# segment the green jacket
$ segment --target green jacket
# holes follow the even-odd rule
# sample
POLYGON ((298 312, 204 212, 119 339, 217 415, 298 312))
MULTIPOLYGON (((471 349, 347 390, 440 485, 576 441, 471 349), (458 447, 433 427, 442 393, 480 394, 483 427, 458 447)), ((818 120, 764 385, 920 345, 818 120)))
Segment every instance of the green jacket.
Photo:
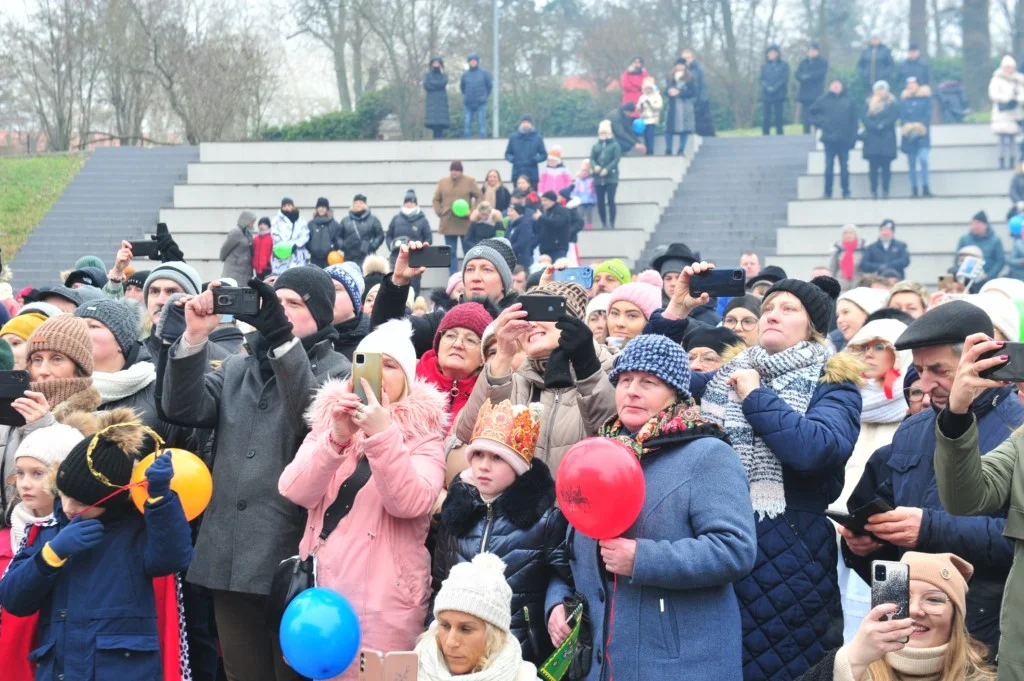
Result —
POLYGON ((619 179, 619 162, 621 158, 621 150, 613 138, 606 140, 598 140, 591 149, 590 159, 592 166, 608 170, 608 174, 603 176, 595 169, 593 173, 596 185, 605 186, 617 184, 619 179))

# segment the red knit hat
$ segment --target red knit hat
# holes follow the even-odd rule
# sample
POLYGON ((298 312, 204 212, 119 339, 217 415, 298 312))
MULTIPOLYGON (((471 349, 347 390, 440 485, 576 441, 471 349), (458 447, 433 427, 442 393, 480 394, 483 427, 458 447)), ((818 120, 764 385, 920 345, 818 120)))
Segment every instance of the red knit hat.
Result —
POLYGON ((494 319, 482 304, 475 302, 466 302, 457 305, 447 312, 442 319, 434 338, 433 345, 434 352, 438 352, 441 337, 447 331, 454 328, 463 328, 472 331, 481 339, 487 327, 494 319))

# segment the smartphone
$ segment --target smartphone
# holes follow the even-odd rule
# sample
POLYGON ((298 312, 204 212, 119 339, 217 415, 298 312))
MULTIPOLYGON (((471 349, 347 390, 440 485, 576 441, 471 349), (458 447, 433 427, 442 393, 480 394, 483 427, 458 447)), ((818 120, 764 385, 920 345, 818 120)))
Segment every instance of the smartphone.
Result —
POLYGON ((133 241, 129 241, 132 251, 133 258, 146 258, 152 256, 157 256, 159 252, 158 242, 152 238, 147 240, 133 241))
POLYGON ((353 391, 364 404, 368 404, 368 398, 363 388, 361 379, 365 378, 370 385, 373 394, 377 401, 381 403, 382 375, 382 353, 370 352, 356 352, 354 356, 352 377, 353 391))
POLYGON ((554 281, 560 281, 576 283, 586 289, 593 288, 593 269, 590 267, 575 267, 573 268, 566 268, 562 270, 555 270, 553 278, 554 281))
POLYGON ((746 273, 743 269, 736 268, 732 269, 713 269, 690 277, 690 292, 692 297, 697 297, 706 292, 711 297, 722 297, 726 296, 737 297, 745 295, 746 291, 745 284, 746 273))
POLYGON ((360 652, 359 665, 359 681, 416 681, 418 669, 418 655, 413 651, 398 651, 390 652, 385 655, 378 651, 363 648, 360 652))
POLYGON ((214 308, 214 314, 247 315, 254 315, 258 314, 260 307, 259 293, 254 289, 247 287, 229 287, 219 286, 213 288, 214 308))
POLYGON ((452 250, 450 246, 444 245, 440 246, 430 246, 409 252, 409 267, 415 267, 438 268, 446 268, 450 266, 452 250))
POLYGON ((950 274, 946 274, 938 276, 938 287, 940 290, 952 287, 955 283, 955 279, 954 275, 950 274))
POLYGON ((384 675, 384 659, 383 654, 379 651, 367 649, 362 649, 359 654, 359 681, 383 681, 384 675))
POLYGON ((544 295, 524 295, 517 300, 522 306, 523 311, 527 312, 526 321, 545 322, 556 322, 567 313, 565 300, 562 296, 544 295))
POLYGON ((19 427, 26 425, 25 417, 12 407, 13 401, 24 396, 25 391, 29 389, 30 378, 28 371, 6 371, 0 372, 0 425, 19 427))
POLYGON ((1006 355, 1010 358, 1004 363, 980 372, 979 376, 987 379, 1009 381, 1013 382, 1024 381, 1024 342, 1006 342, 1001 348, 985 353, 978 359, 988 359, 1000 355, 1006 355))
POLYGON ((857 534, 871 536, 871 533, 865 531, 865 526, 868 522, 870 517, 893 510, 892 506, 881 499, 877 498, 850 513, 845 513, 840 511, 826 510, 825 515, 839 524, 857 534))
MULTIPOLYGON (((890 603, 897 605, 899 609, 883 618, 889 620, 904 619, 910 617, 909 610, 910 606, 909 571, 909 566, 903 563, 891 561, 871 561, 871 608, 890 603)), ((905 638, 901 642, 906 643, 909 639, 905 638)))

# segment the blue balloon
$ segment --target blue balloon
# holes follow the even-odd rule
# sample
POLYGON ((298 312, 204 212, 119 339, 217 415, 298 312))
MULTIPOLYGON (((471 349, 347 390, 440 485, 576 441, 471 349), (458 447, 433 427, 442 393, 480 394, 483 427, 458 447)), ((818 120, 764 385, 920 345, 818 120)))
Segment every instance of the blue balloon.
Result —
POLYGON ((328 588, 316 587, 302 592, 292 600, 284 612, 279 633, 283 656, 291 667, 301 675, 313 679, 326 679, 339 675, 347 669, 356 657, 361 639, 360 625, 354 609, 344 596, 328 588))
POLYGON ((1020 236, 1024 227, 1024 214, 1017 214, 1010 219, 1008 225, 1010 234, 1014 236, 1020 236))
POLYGON ((643 134, 646 128, 646 122, 641 118, 635 118, 632 125, 634 133, 639 134, 643 134))

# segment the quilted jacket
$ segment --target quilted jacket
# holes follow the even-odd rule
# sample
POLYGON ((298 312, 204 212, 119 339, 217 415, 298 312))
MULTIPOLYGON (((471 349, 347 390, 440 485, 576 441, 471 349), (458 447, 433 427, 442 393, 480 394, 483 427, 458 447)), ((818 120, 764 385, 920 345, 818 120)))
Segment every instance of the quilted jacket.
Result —
MULTIPOLYGON (((916 507, 924 509, 916 550, 930 553, 949 552, 955 553, 975 565, 975 571, 967 598, 966 624, 971 634, 989 646, 991 657, 995 655, 999 641, 999 617, 1004 585, 1013 561, 1013 542, 1003 536, 1007 514, 1006 506, 993 515, 963 517, 949 514, 940 501, 934 467, 936 410, 927 410, 905 420, 896 433, 891 446, 881 448, 871 457, 861 479, 848 502, 848 508, 855 509, 879 497, 892 506, 916 507)), ((986 454, 1007 439, 1014 430, 1024 422, 1024 407, 1016 397, 1013 386, 985 391, 972 403, 971 411, 978 420, 980 453, 986 454)), ((898 560, 901 552, 897 547, 888 546, 866 557, 856 557, 844 545, 845 562, 863 576, 869 576, 870 560, 898 560)))
MULTIPOLYGON (((782 463, 787 511, 782 515, 757 521, 758 554, 752 573, 735 585, 741 608, 743 632, 743 675, 745 681, 790 681, 824 658, 825 653, 843 644, 843 620, 836 566, 838 558, 835 529, 823 512, 842 492, 845 465, 859 436, 862 401, 858 387, 860 376, 855 357, 839 353, 828 360, 805 414, 798 414, 769 388, 757 388, 744 399, 743 410, 749 423, 782 463)), ((712 374, 692 374, 691 391, 699 400, 712 374)))
POLYGON ((432 572, 432 593, 435 598, 453 565, 469 561, 483 550, 498 555, 506 564, 506 578, 513 592, 511 630, 522 646, 524 659, 541 665, 553 650, 546 626, 545 598, 551 578, 556 575, 564 582, 572 584, 566 551, 567 520, 555 506, 555 485, 549 469, 542 461, 535 459, 531 469, 520 477, 499 497, 490 504, 484 502, 469 478, 473 472, 465 470, 461 479, 453 482, 441 511, 432 572))

